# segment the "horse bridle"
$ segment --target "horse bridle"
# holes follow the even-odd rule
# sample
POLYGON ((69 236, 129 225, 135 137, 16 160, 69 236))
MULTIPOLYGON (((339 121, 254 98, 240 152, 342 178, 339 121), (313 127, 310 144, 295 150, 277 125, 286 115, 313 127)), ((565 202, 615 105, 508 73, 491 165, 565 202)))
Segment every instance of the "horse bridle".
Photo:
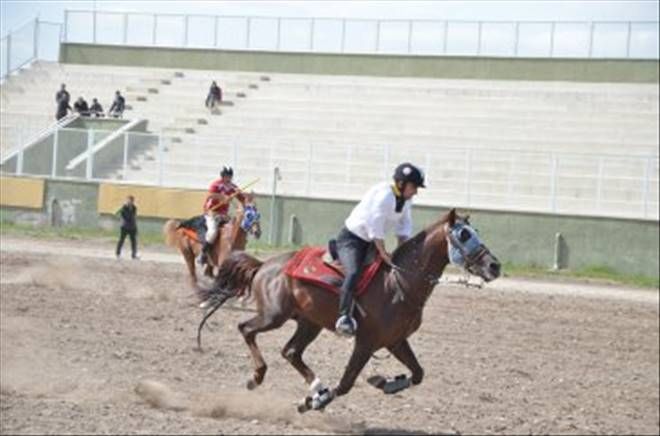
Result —
MULTIPOLYGON (((488 250, 483 243, 480 243, 478 247, 470 252, 467 251, 463 243, 459 240, 458 240, 454 234, 455 228, 460 224, 455 224, 446 235, 452 247, 448 247, 448 252, 453 247, 459 250, 464 261, 462 266, 469 272, 474 273, 471 268, 477 264, 488 252, 488 250)), ((461 224, 459 228, 463 228, 466 226, 461 224)))

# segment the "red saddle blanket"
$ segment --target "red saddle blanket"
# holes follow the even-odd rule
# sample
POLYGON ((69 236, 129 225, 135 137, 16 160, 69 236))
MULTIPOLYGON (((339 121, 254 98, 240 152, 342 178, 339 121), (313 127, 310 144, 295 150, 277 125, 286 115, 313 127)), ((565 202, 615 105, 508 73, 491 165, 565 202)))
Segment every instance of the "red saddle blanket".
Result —
MULTIPOLYGON (((339 294, 340 290, 339 288, 343 282, 344 276, 341 272, 325 263, 322 258, 326 251, 326 247, 304 247, 295 254, 287 263, 284 268, 284 272, 293 278, 303 281, 308 282, 333 292, 339 294)), ((369 284, 379 269, 382 263, 382 258, 377 255, 375 260, 364 268, 355 290, 355 296, 360 295, 365 292, 369 284)))

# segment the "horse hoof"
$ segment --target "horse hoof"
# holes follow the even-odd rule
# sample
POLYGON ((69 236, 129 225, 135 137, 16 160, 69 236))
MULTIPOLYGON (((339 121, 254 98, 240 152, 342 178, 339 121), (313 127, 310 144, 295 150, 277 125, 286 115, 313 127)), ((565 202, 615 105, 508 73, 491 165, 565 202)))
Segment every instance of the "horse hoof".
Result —
POLYGON ((297 407, 297 411, 301 414, 306 412, 312 409, 312 398, 310 397, 306 397, 299 403, 297 407))
POLYGON ((248 390, 254 390, 258 385, 253 379, 249 379, 246 385, 246 386, 248 390))

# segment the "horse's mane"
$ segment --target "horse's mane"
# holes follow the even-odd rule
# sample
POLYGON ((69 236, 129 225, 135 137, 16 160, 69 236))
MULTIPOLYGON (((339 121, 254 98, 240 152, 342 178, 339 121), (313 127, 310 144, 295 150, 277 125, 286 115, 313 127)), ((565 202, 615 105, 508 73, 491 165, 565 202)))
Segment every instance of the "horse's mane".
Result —
POLYGON ((417 250, 417 247, 421 244, 423 244, 427 236, 433 233, 439 227, 448 222, 449 218, 449 213, 444 215, 437 221, 431 224, 406 241, 395 249, 392 255, 392 260, 396 265, 400 264, 397 262, 400 261, 404 258, 408 257, 413 250, 417 250))

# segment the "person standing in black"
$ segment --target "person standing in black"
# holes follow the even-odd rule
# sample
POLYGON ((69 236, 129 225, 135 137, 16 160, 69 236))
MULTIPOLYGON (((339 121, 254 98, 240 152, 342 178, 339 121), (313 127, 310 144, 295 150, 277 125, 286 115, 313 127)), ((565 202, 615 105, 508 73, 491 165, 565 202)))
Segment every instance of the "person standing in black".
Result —
POLYGON ((222 91, 215 81, 213 81, 208 93, 206 101, 206 107, 210 108, 210 109, 214 107, 222 101, 222 91))
POLYGON ((61 89, 56 94, 55 98, 57 106, 56 115, 56 119, 59 120, 67 116, 68 110, 72 110, 72 109, 69 103, 70 101, 70 96, 66 88, 65 84, 61 84, 61 89))
POLYGON ((134 197, 130 194, 127 198, 126 202, 116 213, 120 218, 120 238, 117 245, 116 254, 117 259, 119 259, 121 255, 121 250, 125 239, 128 234, 131 244, 132 259, 136 260, 138 259, 137 252, 137 219, 136 221, 137 213, 137 208, 134 203, 134 197))
POLYGON ((108 115, 111 115, 116 118, 122 118, 122 115, 125 109, 125 100, 118 89, 115 94, 115 98, 108 112, 108 115))

